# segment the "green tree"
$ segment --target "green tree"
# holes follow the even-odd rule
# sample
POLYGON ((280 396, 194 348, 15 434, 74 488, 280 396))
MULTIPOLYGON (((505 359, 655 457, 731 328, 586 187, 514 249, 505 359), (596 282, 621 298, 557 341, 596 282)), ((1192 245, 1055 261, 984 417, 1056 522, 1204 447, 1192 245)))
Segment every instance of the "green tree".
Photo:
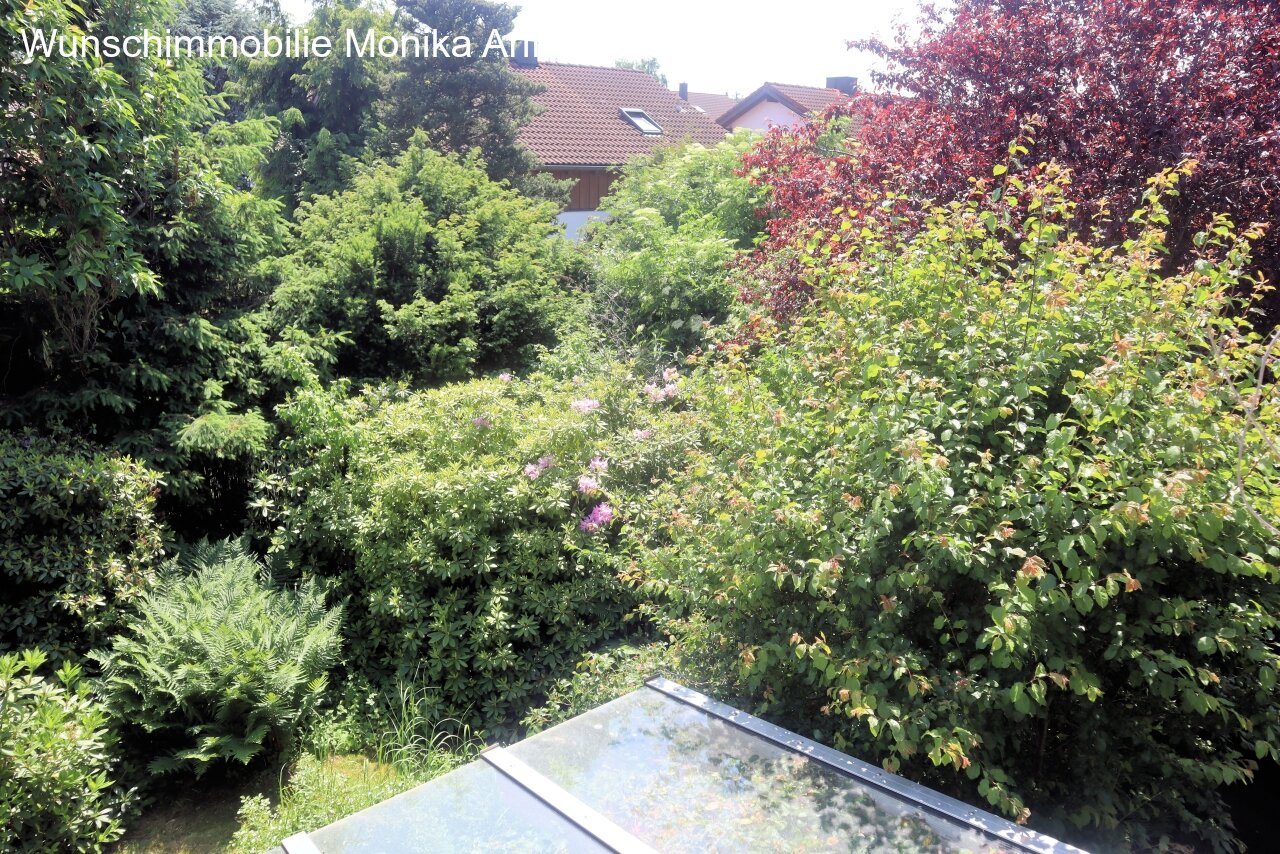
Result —
POLYGON ((659 61, 655 58, 650 57, 637 60, 619 59, 615 61, 615 68, 642 71, 652 77, 664 86, 668 86, 668 80, 666 75, 660 71, 659 61))
POLYGON ((306 27, 314 35, 327 35, 336 46, 345 44, 347 31, 421 38, 428 51, 417 57, 411 50, 396 58, 348 55, 344 48, 324 57, 259 58, 246 63, 231 91, 256 115, 278 117, 283 131, 263 171, 263 193, 282 199, 290 209, 315 195, 347 188, 360 160, 389 157, 403 150, 416 133, 425 133, 437 150, 461 154, 478 153, 494 179, 507 179, 536 196, 556 200, 567 195, 566 187, 535 173, 536 161, 518 142, 518 128, 533 116, 535 107, 530 97, 538 87, 511 70, 503 51, 490 47, 491 33, 510 34, 517 8, 484 0, 416 0, 398 5, 393 12, 363 0, 341 0, 318 5, 306 27), (432 51, 432 28, 442 44, 452 48, 455 37, 470 39, 471 55, 457 56, 432 51))
MULTIPOLYGON (((284 24, 284 17, 277 0, 262 0, 251 5, 240 0, 176 0, 168 27, 169 33, 176 36, 222 37, 227 36, 242 38, 261 34, 266 27, 284 24)), ((235 60, 232 56, 215 56, 202 57, 205 78, 214 92, 220 91, 231 77, 235 60)), ((242 116, 243 109, 234 105, 230 107, 236 119, 242 116)))
POLYGON ((312 37, 326 36, 336 48, 326 57, 261 57, 242 62, 229 90, 251 115, 277 118, 280 133, 262 167, 260 192, 267 197, 280 199, 289 210, 314 195, 346 188, 377 124, 376 109, 385 92, 394 62, 386 57, 348 55, 345 46, 347 31, 393 33, 398 31, 390 13, 355 0, 318 4, 305 26, 312 37))
POLYGON ((507 37, 513 28, 518 7, 485 0, 407 0, 397 6, 396 23, 406 32, 424 34, 432 27, 445 36, 469 38, 473 49, 469 57, 402 57, 391 75, 384 102, 377 107, 386 138, 383 148, 403 146, 419 128, 442 150, 460 153, 479 152, 494 179, 517 179, 536 166, 531 154, 518 143, 518 128, 534 116, 535 106, 530 99, 538 87, 510 69, 508 59, 499 51, 484 51, 493 31, 507 37))
POLYGON ((23 29, 124 36, 160 26, 170 11, 158 0, 128 3, 111 0, 83 8, 55 0, 1 0, 0 102, 7 105, 0 137, 0 328, 2 423, 73 433, 116 446, 166 471, 169 495, 195 497, 204 478, 176 443, 178 431, 204 410, 251 398, 257 381, 246 357, 256 345, 254 330, 237 320, 255 262, 276 248, 281 237, 278 204, 253 195, 246 183, 275 132, 270 124, 222 125, 198 63, 146 57, 64 57, 57 51, 20 62, 23 29))
POLYGON ((730 264, 761 235, 765 222, 758 212, 764 205, 768 192, 738 174, 742 155, 753 143, 750 134, 738 134, 710 149, 693 143, 664 147, 627 165, 602 206, 611 219, 593 225, 586 240, 593 269, 592 319, 619 347, 658 348, 667 359, 672 352, 690 352, 706 340, 709 328, 727 319, 736 294, 730 278, 730 264))

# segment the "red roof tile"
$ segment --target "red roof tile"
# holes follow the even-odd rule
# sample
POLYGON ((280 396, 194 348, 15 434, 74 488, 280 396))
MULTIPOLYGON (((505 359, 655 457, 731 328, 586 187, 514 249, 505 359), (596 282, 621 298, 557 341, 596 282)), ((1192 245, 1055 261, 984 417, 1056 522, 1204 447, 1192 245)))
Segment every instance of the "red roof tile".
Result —
POLYGON ((849 96, 837 89, 829 88, 812 87, 773 83, 767 83, 773 90, 802 107, 804 113, 819 111, 823 110, 831 104, 847 100, 849 96))
POLYGON ((738 100, 725 94, 688 92, 688 101, 692 104, 703 109, 708 116, 715 120, 737 104, 738 100))
POLYGON ((615 166, 657 147, 687 138, 711 146, 724 139, 725 131, 708 114, 695 109, 645 72, 625 69, 541 62, 537 67, 512 66, 513 70, 546 87, 545 91, 532 97, 544 110, 520 131, 520 138, 545 166, 615 166), (622 116, 621 108, 641 108, 664 130, 661 136, 646 136, 622 116))
POLYGON ((727 126, 756 104, 762 101, 771 100, 780 102, 801 116, 814 112, 819 112, 834 103, 847 100, 850 96, 837 89, 821 87, 811 87, 767 82, 759 88, 737 102, 738 103, 717 118, 727 126))

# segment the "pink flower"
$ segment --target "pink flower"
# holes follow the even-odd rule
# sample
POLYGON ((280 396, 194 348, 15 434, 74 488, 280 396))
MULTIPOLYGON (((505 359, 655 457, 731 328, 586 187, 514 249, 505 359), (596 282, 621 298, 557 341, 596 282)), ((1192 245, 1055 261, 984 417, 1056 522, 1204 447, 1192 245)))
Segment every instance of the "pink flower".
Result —
POLYGON ((645 440, 649 438, 653 435, 653 431, 650 429, 637 429, 632 432, 634 437, 639 440, 645 440))
POLYGON ((604 473, 608 471, 609 465, 608 460, 598 456, 593 456, 588 466, 589 471, 596 473, 604 473))
POLYGON ((504 383, 510 383, 513 379, 512 374, 505 372, 498 374, 498 380, 504 383))
POLYGON ((608 524, 613 518, 613 508, 607 503, 603 502, 596 505, 579 523, 579 529, 588 532, 593 532, 608 524))
POLYGON ((479 428, 489 428, 493 425, 487 417, 481 416, 473 419, 472 424, 479 428))
POLYGON ((590 398, 583 398, 585 399, 575 400, 570 404, 571 408, 580 413, 586 414, 599 410, 600 404, 598 400, 590 398))
POLYGON ((680 376, 677 368, 671 367, 664 370, 663 377, 664 382, 669 383, 673 382, 680 376))
POLYGON ((600 487, 599 481, 595 478, 584 474, 579 477, 577 487, 578 491, 583 494, 589 495, 598 492, 600 487))
POLYGON ((554 467, 556 463, 554 455, 545 455, 536 462, 529 464, 524 467, 524 472, 525 476, 532 480, 536 479, 545 471, 550 468, 554 467))
POLYGON ((660 387, 653 383, 648 384, 644 387, 644 391, 652 402, 661 402, 672 398, 678 396, 678 388, 674 382, 668 382, 665 386, 660 387))

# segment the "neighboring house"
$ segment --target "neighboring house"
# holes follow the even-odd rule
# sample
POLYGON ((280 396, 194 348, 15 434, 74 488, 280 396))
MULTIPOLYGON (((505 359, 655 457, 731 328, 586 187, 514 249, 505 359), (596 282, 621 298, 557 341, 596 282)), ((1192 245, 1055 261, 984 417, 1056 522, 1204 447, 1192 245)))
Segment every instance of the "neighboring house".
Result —
POLYGON ((829 77, 825 88, 772 83, 767 83, 740 100, 716 117, 717 123, 729 130, 744 128, 763 131, 773 126, 793 126, 815 112, 820 112, 832 104, 846 100, 857 92, 857 80, 853 77, 829 77))
POLYGON ((643 71, 593 66, 539 62, 535 56, 527 58, 519 55, 512 62, 512 69, 546 88, 532 98, 543 110, 520 131, 520 138, 550 174, 559 179, 573 179, 570 207, 560 218, 571 238, 588 219, 599 216, 599 205, 624 163, 655 148, 688 139, 709 146, 724 139, 725 129, 643 71))

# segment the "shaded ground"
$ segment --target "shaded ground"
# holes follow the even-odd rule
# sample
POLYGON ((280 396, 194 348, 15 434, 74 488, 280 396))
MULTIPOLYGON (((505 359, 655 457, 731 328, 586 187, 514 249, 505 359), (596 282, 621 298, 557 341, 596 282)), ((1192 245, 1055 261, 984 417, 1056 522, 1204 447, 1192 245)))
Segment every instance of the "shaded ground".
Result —
POLYGON ((267 768, 256 774, 237 778, 174 781, 174 790, 169 798, 159 795, 156 802, 129 823, 129 829, 124 838, 111 849, 114 854, 211 854, 225 849, 237 827, 236 816, 243 796, 263 794, 274 800, 279 788, 278 770, 267 768))
MULTIPOLYGON (((219 778, 212 773, 203 779, 175 778, 168 784, 171 790, 158 792, 152 804, 130 822, 125 837, 109 850, 113 854, 230 854, 229 844, 238 827, 237 816, 242 798, 263 794, 276 806, 285 781, 280 768, 268 766, 257 771, 219 778)), ((288 816, 285 821, 302 825, 284 834, 278 825, 264 832, 280 834, 275 841, 298 829, 321 826, 391 796, 416 783, 412 777, 404 777, 391 766, 376 762, 362 755, 339 755, 326 758, 319 765, 320 778, 312 774, 312 787, 292 794, 291 801, 279 809, 288 816)), ((259 854, 255 851, 234 854, 259 854)))

